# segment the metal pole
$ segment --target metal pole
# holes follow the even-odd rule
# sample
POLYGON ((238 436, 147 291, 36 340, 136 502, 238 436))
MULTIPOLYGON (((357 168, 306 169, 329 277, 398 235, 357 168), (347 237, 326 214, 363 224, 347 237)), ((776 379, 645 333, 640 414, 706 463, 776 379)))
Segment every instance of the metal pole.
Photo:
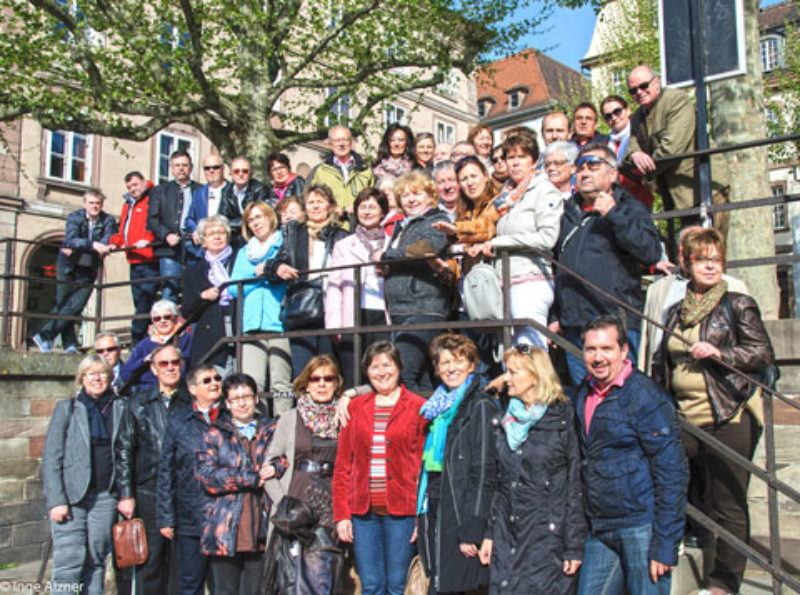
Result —
MULTIPOLYGON (((692 44, 692 61, 696 95, 696 131, 695 135, 696 149, 703 150, 709 148, 708 127, 708 118, 705 77, 706 65, 705 58, 706 50, 705 27, 705 14, 702 0, 690 0, 690 16, 692 44)), ((711 205, 711 189, 710 164, 708 155, 702 155, 697 162, 697 172, 699 181, 701 204, 707 207, 711 205)), ((706 212, 702 212, 702 225, 706 228, 711 227, 711 219, 706 212)))
POLYGON ((5 266, 3 284, 3 318, 2 343, 9 346, 11 342, 11 330, 12 318, 11 313, 13 307, 11 293, 12 289, 11 276, 13 273, 14 263, 13 246, 11 238, 4 239, 5 249, 5 266))
POLYGON ((353 278, 353 305, 354 311, 353 326, 355 330, 353 337, 353 378, 354 386, 358 386, 361 381, 360 355, 362 350, 362 335, 360 330, 361 326, 360 316, 361 312, 361 279, 362 267, 355 266, 352 270, 353 278))
POLYGON ((102 314, 103 310, 102 306, 103 290, 102 282, 104 269, 104 262, 101 260, 98 268, 95 285, 96 297, 95 326, 95 335, 100 331, 102 320, 102 314))
MULTIPOLYGON (((768 514, 770 533, 770 553, 771 563, 775 571, 781 572, 781 559, 780 526, 777 489, 774 484, 776 476, 774 430, 774 424, 773 395, 766 391, 762 391, 762 396, 764 419, 764 427, 766 470, 770 480, 767 484, 768 514)), ((774 573, 772 579, 773 595, 781 595, 781 582, 774 573)))
MULTIPOLYGON (((240 280, 236 283, 237 289, 237 298, 235 302, 235 324, 231 331, 235 336, 242 338, 243 334, 243 314, 244 292, 244 283, 240 280)), ((239 340, 235 342, 236 364, 236 372, 242 373, 243 346, 243 342, 239 340)))
POLYGON ((508 250, 502 250, 501 255, 502 279, 503 307, 503 343, 506 348, 511 346, 511 318, 510 278, 510 258, 508 250))

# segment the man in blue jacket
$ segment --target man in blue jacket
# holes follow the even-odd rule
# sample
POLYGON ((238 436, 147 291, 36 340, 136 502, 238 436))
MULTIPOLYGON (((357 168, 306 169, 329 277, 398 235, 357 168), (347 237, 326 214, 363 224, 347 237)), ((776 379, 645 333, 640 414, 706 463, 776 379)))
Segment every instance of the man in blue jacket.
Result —
MULTIPOLYGON (((641 286, 641 265, 652 265, 659 261, 662 251, 658 232, 647 209, 617 183, 618 175, 616 154, 605 144, 590 143, 582 149, 576 162, 576 193, 565 202, 559 239, 555 248, 556 257, 561 264, 636 310, 641 310, 644 302, 641 286)), ((553 310, 557 322, 550 325, 551 330, 560 331, 571 342, 580 348, 581 327, 586 321, 599 316, 616 315, 624 320, 631 348, 630 355, 634 365, 640 337, 640 319, 558 266, 555 270, 555 299, 553 310)), ((588 373, 580 359, 567 352, 567 364, 574 385, 578 385, 588 373)))
MULTIPOLYGON (((90 189, 85 192, 83 199, 83 208, 73 212, 66 219, 65 236, 57 258, 57 280, 66 282, 56 285, 56 303, 51 314, 67 316, 76 316, 81 314, 91 294, 102 261, 111 251, 109 241, 115 230, 116 224, 114 218, 103 211, 105 196, 99 189, 90 189)), ((78 345, 74 329, 75 320, 53 320, 47 321, 31 339, 42 352, 48 353, 52 352, 52 341, 61 334, 63 348, 68 352, 76 354, 78 345)))
POLYGON ((628 358, 627 337, 620 319, 602 316, 587 323, 582 329, 583 359, 590 376, 576 389, 573 400, 576 409, 585 489, 585 508, 590 524, 590 533, 585 543, 578 589, 579 595, 612 594, 670 594, 671 569, 677 565, 678 549, 685 521, 688 468, 677 415, 669 395, 648 377, 636 370, 628 358))
POLYGON ((193 399, 183 407, 168 417, 162 445, 157 481, 157 504, 156 519, 160 532, 165 539, 175 540, 175 550, 177 561, 178 591, 179 595, 202 595, 209 565, 209 559, 200 552, 200 540, 203 530, 205 505, 210 502, 210 498, 195 477, 194 473, 198 451, 205 449, 203 436, 215 421, 218 415, 226 415, 221 406, 222 386, 221 377, 214 367, 209 365, 201 365, 189 371, 187 378, 188 387, 193 399))

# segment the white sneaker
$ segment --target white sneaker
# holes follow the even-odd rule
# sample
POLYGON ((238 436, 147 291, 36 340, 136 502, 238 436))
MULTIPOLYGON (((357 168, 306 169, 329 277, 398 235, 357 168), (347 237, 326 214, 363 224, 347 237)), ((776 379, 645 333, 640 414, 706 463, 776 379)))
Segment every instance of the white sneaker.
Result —
POLYGON ((53 351, 51 346, 49 342, 44 339, 37 333, 32 338, 32 340, 37 347, 38 347, 41 352, 46 353, 52 353, 53 351))

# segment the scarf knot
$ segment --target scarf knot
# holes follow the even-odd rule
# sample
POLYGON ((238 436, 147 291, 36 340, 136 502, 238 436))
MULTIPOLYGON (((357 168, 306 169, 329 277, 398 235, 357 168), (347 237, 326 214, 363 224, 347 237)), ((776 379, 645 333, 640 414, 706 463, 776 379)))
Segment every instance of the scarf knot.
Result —
POLYGON ((726 281, 722 280, 714 286, 701 294, 695 294, 693 290, 693 283, 690 283, 680 307, 680 312, 681 322, 684 328, 690 328, 694 326, 707 316, 714 309, 728 289, 726 281))
POLYGON ((334 399, 328 402, 321 403, 314 401, 308 393, 306 393, 297 398, 297 410, 305 426, 311 431, 313 435, 322 438, 334 439, 338 437, 338 430, 335 419, 337 401, 334 399))
MULTIPOLYGON (((207 252, 205 252, 205 259, 209 264, 208 280, 214 287, 218 287, 230 279, 228 270, 226 264, 232 253, 232 247, 229 245, 216 256, 212 256, 207 252)), ((231 302, 232 297, 226 287, 220 294, 219 301, 220 305, 225 306, 231 302)))
POLYGON ((520 399, 512 398, 509 403, 508 409, 502 418, 502 426, 505 432, 507 441, 510 449, 515 452, 524 442, 527 438, 530 428, 534 425, 543 417, 547 410, 547 405, 543 404, 534 404, 528 409, 520 399))

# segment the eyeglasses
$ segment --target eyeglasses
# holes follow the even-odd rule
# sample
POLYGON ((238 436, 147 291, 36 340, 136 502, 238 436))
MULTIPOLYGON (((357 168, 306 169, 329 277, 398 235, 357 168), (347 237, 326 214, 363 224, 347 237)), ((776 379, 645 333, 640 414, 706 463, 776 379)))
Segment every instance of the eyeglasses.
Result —
POLYGON ((105 372, 92 372, 84 374, 84 378, 92 379, 107 378, 108 374, 105 372))
POLYGON ((638 92, 647 90, 655 78, 654 76, 648 81, 641 84, 628 88, 629 95, 634 96, 638 92))
POLYGON ((255 400, 255 395, 251 393, 252 394, 246 395, 242 395, 235 397, 229 398, 227 399, 231 404, 238 405, 246 404, 251 401, 255 400))
POLYGON ((607 160, 595 155, 588 155, 579 158, 576 162, 576 167, 579 172, 586 166, 591 171, 598 171, 604 164, 610 167, 613 167, 607 160))
POLYGON ((208 376, 198 380, 198 382, 202 384, 207 385, 213 382, 219 382, 222 380, 221 376, 217 374, 217 375, 212 376, 208 376))
POLYGON ((308 379, 309 383, 316 383, 323 382, 327 384, 335 382, 337 380, 337 376, 333 375, 312 375, 308 379))
POLYGON ((552 166, 555 167, 561 167, 567 164, 569 160, 554 160, 550 161, 545 161, 544 163, 544 167, 547 168, 552 166))
POLYGON ((157 367, 161 369, 166 369, 170 367, 180 367, 182 360, 180 359, 174 359, 170 360, 163 360, 155 362, 157 367))
POLYGON ((624 108, 622 107, 618 107, 611 112, 603 113, 603 117, 605 121, 610 123, 614 118, 618 118, 622 115, 624 108))
POLYGON ((710 257, 699 257, 693 256, 689 258, 691 262, 708 265, 715 266, 721 266, 723 262, 722 258, 718 256, 710 257))
POLYGON ((284 165, 278 165, 270 168, 270 172, 275 173, 283 171, 287 171, 290 169, 284 165))
POLYGON ((203 166, 203 170, 206 171, 212 171, 221 170, 223 166, 221 165, 210 165, 206 166, 203 166))
POLYGON ((236 168, 231 170, 233 175, 246 175, 250 173, 249 169, 240 168, 236 168))
POLYGON ((96 354, 101 355, 105 354, 106 353, 112 353, 120 350, 120 348, 116 346, 115 347, 101 348, 96 348, 95 350, 96 354))
POLYGON ((152 315, 151 319, 153 323, 157 323, 163 321, 170 321, 174 320, 175 316, 171 314, 166 314, 168 315, 152 315))

